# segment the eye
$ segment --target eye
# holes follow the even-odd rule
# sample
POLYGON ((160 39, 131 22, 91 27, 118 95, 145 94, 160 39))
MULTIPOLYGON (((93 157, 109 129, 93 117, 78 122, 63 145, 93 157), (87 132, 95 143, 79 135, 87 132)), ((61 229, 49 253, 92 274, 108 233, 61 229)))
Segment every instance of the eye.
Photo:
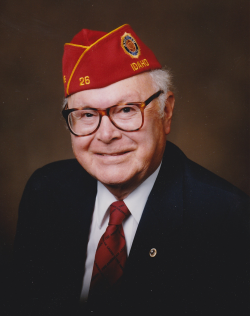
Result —
POLYGON ((120 105, 122 106, 117 106, 116 111, 115 111, 118 115, 118 113, 123 114, 132 114, 132 113, 137 111, 137 107, 133 105, 120 105))
POLYGON ((85 109, 83 110, 78 110, 71 113, 72 118, 73 118, 77 120, 85 120, 90 119, 94 117, 98 117, 98 112, 95 111, 91 109, 85 109))
POLYGON ((84 112, 82 116, 91 117, 94 115, 91 113, 85 113, 84 115, 84 112))
POLYGON ((130 107, 125 107, 121 109, 122 112, 127 113, 131 112, 133 109, 130 107))
POLYGON ((136 117, 141 115, 140 112, 139 108, 136 105, 132 104, 128 104, 124 105, 119 105, 115 107, 112 108, 112 112, 110 112, 111 116, 114 120, 130 120, 136 118, 136 117))

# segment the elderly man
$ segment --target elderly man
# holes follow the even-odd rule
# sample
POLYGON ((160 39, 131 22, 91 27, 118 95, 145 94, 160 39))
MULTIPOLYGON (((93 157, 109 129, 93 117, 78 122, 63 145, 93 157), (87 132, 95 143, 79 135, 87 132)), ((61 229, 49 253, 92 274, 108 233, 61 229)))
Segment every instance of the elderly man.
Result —
POLYGON ((18 282, 18 311, 22 315, 143 315, 151 312, 155 315, 245 315, 248 308, 248 213, 248 198, 243 192, 188 159, 177 147, 165 139, 169 135, 174 104, 170 75, 161 66, 152 52, 139 38, 129 25, 124 25, 107 34, 84 29, 65 45, 63 61, 63 74, 66 98, 63 113, 70 131, 73 150, 76 160, 61 161, 47 165, 34 173, 26 186, 20 206, 15 246, 15 257, 18 264, 16 275, 18 282))

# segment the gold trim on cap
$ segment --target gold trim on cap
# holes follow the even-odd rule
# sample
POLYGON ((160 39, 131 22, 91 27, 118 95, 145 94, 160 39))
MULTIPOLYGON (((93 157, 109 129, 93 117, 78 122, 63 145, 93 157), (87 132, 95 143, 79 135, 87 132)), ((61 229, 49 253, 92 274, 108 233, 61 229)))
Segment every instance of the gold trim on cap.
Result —
POLYGON ((68 96, 69 94, 69 86, 74 73, 78 65, 85 54, 90 48, 97 44, 97 43, 111 34, 116 31, 128 24, 125 24, 121 26, 110 32, 106 34, 102 37, 100 38, 95 42, 89 46, 88 47, 81 55, 75 65, 71 73, 67 86, 67 90, 66 91, 68 96))
POLYGON ((77 44, 69 43, 65 43, 64 46, 67 45, 78 47, 84 48, 88 48, 90 46, 85 46, 77 44))

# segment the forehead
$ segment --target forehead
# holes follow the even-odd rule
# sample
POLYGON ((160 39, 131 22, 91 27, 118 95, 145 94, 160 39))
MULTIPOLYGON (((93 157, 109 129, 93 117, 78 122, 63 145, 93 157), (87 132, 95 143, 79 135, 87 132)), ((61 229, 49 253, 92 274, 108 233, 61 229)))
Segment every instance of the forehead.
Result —
POLYGON ((92 89, 79 92, 72 95, 68 98, 68 102, 69 108, 82 106, 86 105, 90 105, 93 107, 103 108, 107 107, 123 102, 130 102, 128 101, 140 102, 145 101, 149 96, 155 92, 155 89, 153 85, 152 79, 149 73, 144 73, 117 82, 106 87, 98 89, 92 89))

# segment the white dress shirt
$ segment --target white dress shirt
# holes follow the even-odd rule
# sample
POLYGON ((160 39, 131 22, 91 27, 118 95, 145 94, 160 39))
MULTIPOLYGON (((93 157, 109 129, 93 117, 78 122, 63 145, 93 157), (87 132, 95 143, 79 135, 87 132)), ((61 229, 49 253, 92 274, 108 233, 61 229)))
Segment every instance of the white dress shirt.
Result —
MULTIPOLYGON (((92 220, 87 249, 87 255, 85 265, 85 271, 81 295, 81 302, 86 301, 88 296, 96 250, 99 240, 106 230, 109 220, 109 206, 114 202, 118 200, 115 197, 102 183, 98 181, 97 188, 97 192, 92 220)), ((127 197, 123 200, 131 214, 123 223, 123 228, 125 236, 127 250, 127 254, 129 255, 137 228, 149 195, 152 189, 160 169, 161 164, 153 174, 149 177, 127 197)))

